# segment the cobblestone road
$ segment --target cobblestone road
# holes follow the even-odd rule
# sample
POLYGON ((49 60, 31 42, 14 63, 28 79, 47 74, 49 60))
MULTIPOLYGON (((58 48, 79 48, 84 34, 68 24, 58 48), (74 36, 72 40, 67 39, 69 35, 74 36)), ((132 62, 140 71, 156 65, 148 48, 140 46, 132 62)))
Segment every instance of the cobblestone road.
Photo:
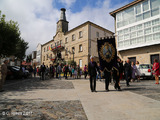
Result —
POLYGON ((55 79, 42 81, 43 80, 35 79, 31 79, 29 80, 25 80, 11 83, 7 83, 4 88, 6 92, 0 93, 1 97, 0 98, 0 120, 49 120, 87 120, 87 118, 80 101, 79 100, 63 101, 47 101, 29 100, 17 99, 19 100, 7 99, 4 97, 7 93, 7 96, 11 96, 15 94, 18 95, 24 94, 20 92, 22 92, 33 91, 37 89, 56 89, 54 90, 63 89, 74 89, 72 82, 65 80, 67 81, 59 80, 55 79))
POLYGON ((130 91, 134 93, 142 95, 156 100, 160 101, 160 85, 155 85, 155 81, 153 80, 141 80, 141 82, 131 82, 130 85, 131 85, 130 87, 126 87, 125 81, 122 81, 121 83, 122 89, 126 91, 130 91))

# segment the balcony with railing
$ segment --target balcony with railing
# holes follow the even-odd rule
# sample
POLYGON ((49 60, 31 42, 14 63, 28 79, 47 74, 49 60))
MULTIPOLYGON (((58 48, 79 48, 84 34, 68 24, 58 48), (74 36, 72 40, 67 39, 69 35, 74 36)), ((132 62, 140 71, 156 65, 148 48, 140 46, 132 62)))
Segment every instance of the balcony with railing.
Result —
POLYGON ((51 51, 53 51, 53 53, 61 52, 65 50, 65 44, 61 43, 56 45, 52 47, 51 46, 51 51))

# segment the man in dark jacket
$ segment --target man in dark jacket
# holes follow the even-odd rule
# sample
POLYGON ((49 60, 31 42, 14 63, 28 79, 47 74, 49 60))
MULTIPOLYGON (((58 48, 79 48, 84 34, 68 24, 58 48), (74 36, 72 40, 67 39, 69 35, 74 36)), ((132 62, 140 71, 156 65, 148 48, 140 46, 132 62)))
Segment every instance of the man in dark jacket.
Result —
POLYGON ((41 64, 40 70, 41 72, 41 76, 42 78, 40 79, 44 80, 44 76, 45 74, 46 68, 44 64, 44 61, 42 66, 41 64))
POLYGON ((98 67, 97 68, 97 63, 95 62, 93 57, 91 55, 90 60, 91 60, 88 65, 88 71, 90 78, 90 86, 91 92, 96 92, 96 78, 98 67))
POLYGON ((113 79, 115 82, 115 86, 114 86, 116 90, 121 91, 121 89, 119 85, 120 77, 121 72, 123 72, 123 65, 124 64, 120 63, 120 59, 121 58, 117 57, 117 66, 116 64, 117 68, 114 67, 112 73, 113 71, 112 76, 113 74, 113 79))
POLYGON ((131 73, 132 75, 131 67, 130 60, 128 59, 124 66, 124 72, 126 81, 126 85, 129 86, 130 86, 129 83, 131 79, 131 73))

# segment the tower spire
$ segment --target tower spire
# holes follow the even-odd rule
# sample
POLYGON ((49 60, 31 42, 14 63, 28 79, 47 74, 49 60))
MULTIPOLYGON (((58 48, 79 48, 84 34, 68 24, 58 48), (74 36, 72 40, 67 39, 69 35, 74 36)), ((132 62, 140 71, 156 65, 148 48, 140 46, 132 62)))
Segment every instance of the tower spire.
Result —
POLYGON ((61 11, 60 20, 62 20, 66 21, 66 17, 65 13, 66 9, 65 8, 61 8, 61 11))

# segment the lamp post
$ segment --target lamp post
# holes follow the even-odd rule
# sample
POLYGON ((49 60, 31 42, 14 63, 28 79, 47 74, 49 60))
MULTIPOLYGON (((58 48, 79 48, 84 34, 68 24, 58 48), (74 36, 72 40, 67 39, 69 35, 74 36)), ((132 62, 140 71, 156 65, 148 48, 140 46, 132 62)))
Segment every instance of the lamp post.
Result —
POLYGON ((75 53, 73 48, 71 53, 71 51, 67 51, 71 54, 73 54, 73 63, 74 61, 74 55, 75 53))

